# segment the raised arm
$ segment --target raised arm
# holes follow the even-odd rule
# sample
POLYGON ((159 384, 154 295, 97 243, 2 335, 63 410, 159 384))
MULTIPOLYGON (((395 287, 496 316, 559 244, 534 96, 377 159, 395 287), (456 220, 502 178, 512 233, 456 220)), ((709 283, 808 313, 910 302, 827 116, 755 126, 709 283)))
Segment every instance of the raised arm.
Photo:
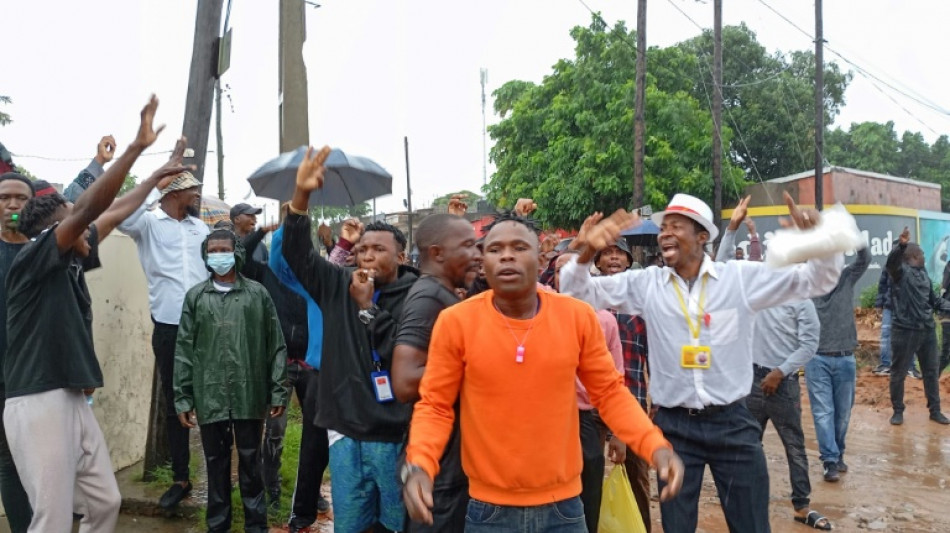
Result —
POLYGON ((736 231, 728 228, 722 235, 715 259, 716 262, 726 262, 735 258, 735 239, 736 231))
POLYGON ((66 199, 70 202, 75 202, 82 193, 97 179, 105 172, 104 165, 111 161, 114 156, 116 146, 116 142, 113 136, 109 135, 102 138, 97 145, 97 151, 96 155, 86 168, 81 171, 73 181, 65 190, 63 194, 66 199))
POLYGON ((153 119, 158 106, 158 100, 153 94, 150 101, 142 110, 139 130, 134 141, 116 162, 78 198, 70 213, 54 230, 58 248, 62 254, 70 249, 91 224, 110 206, 130 169, 141 153, 154 143, 164 126, 160 126, 157 130, 153 130, 153 119))
POLYGON ((183 135, 177 142, 170 158, 166 163, 154 171, 152 175, 123 196, 115 200, 109 208, 97 218, 95 223, 99 233, 99 242, 104 239, 120 224, 135 212, 145 201, 151 190, 164 188, 180 174, 185 171, 194 169, 194 165, 183 165, 182 160, 185 148, 187 144, 186 139, 183 135))
POLYGON ((885 269, 890 276, 893 283, 897 283, 902 278, 903 257, 910 238, 909 228, 905 227, 899 237, 898 244, 893 247, 887 258, 885 265, 885 269))

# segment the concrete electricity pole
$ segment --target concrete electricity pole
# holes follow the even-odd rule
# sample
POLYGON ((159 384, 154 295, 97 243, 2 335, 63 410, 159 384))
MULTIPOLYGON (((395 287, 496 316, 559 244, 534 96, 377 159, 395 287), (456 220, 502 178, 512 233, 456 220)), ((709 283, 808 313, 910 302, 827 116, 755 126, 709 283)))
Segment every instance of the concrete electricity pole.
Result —
POLYGON ((646 0, 638 0, 637 21, 637 43, 635 95, 634 132, 634 156, 633 209, 637 209, 643 206, 644 198, 644 155, 645 151, 644 140, 645 123, 644 112, 645 101, 646 45, 646 0))
POLYGON ((824 108, 823 101, 823 33, 822 10, 822 0, 815 0, 815 7, 816 13, 815 22, 816 26, 815 43, 815 136, 815 208, 819 210, 823 209, 823 138, 824 122, 823 112, 824 108))
POLYGON ((714 92, 712 104, 713 131, 712 164, 712 169, 714 185, 714 202, 713 211, 714 223, 718 228, 721 224, 722 200, 722 105, 723 101, 722 86, 722 0, 714 0, 714 47, 713 70, 713 82, 714 92))
POLYGON ((281 154, 309 144, 308 100, 307 87, 307 73, 302 54, 302 48, 306 38, 306 14, 303 0, 280 0, 279 73, 279 145, 281 154))

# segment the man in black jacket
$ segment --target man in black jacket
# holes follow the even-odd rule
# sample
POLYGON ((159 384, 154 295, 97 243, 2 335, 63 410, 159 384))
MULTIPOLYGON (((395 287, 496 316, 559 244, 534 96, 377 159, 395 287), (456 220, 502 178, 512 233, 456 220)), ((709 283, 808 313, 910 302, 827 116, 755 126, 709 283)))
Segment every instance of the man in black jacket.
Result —
POLYGON ((890 377, 890 395, 894 413, 890 420, 891 425, 902 425, 904 406, 903 399, 906 374, 916 351, 923 376, 924 387, 930 419, 940 424, 950 424, 950 420, 940 412, 939 377, 934 312, 950 315, 950 302, 936 295, 924 265, 924 255, 919 245, 910 242, 910 230, 905 227, 899 238, 898 245, 894 247, 888 256, 885 267, 892 281, 891 292, 893 309, 891 338, 893 359, 890 377))
POLYGON ((330 149, 325 147, 316 155, 311 148, 298 168, 295 192, 285 222, 282 252, 296 277, 324 312, 324 345, 318 388, 316 424, 329 429, 330 447, 330 467, 333 473, 334 529, 338 532, 361 532, 378 525, 393 531, 402 530, 405 510, 397 480, 396 466, 412 407, 395 401, 389 377, 395 335, 406 295, 418 277, 416 269, 403 265, 407 240, 398 229, 383 223, 370 224, 355 249, 357 268, 344 268, 330 263, 315 252, 311 239, 311 225, 307 210, 311 192, 322 187, 325 161, 330 149))

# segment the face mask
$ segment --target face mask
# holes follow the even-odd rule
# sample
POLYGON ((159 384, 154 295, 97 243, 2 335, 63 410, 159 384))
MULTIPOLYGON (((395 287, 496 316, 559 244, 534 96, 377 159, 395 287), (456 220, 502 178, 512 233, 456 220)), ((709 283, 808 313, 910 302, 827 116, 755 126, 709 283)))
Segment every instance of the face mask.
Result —
POLYGON ((233 252, 226 252, 222 253, 208 253, 207 258, 206 265, 219 275, 223 276, 233 269, 235 262, 235 257, 233 252))

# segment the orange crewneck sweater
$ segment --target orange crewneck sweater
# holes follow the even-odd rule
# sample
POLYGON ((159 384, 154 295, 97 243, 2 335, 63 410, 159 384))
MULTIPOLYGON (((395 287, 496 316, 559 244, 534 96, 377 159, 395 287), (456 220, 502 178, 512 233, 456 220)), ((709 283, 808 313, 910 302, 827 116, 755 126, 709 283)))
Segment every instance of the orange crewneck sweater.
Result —
POLYGON ((650 461, 656 448, 671 447, 624 385, 616 370, 594 311, 588 304, 564 295, 539 291, 542 306, 534 321, 507 319, 493 307, 491 290, 442 311, 434 327, 426 369, 420 387, 421 398, 414 408, 406 460, 423 468, 433 479, 438 472, 439 460, 451 432, 454 418, 453 403, 460 396, 461 411, 462 461, 473 498, 498 505, 529 506, 545 504, 577 496, 581 491, 580 475, 582 468, 575 376, 581 379, 601 416, 616 435, 626 442, 638 455, 650 461), (516 363, 517 345, 527 335, 523 363, 516 363))

